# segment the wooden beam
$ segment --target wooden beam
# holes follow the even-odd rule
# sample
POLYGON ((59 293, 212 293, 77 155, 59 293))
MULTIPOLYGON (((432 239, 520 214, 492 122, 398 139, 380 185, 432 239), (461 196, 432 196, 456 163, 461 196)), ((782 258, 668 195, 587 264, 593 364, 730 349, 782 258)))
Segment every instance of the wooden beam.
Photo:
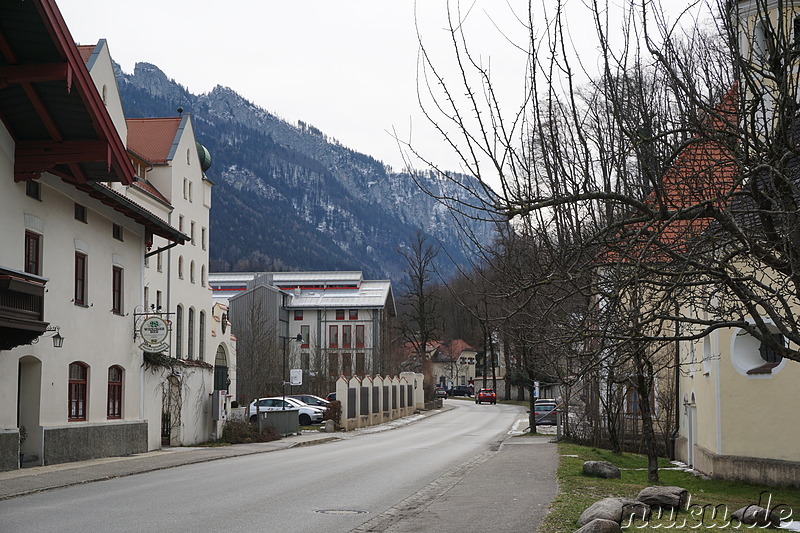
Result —
POLYGON ((20 141, 15 144, 15 167, 25 167, 35 163, 35 167, 44 165, 48 167, 53 165, 73 163, 107 161, 108 157, 108 142, 97 140, 67 140, 63 141, 20 141))
POLYGON ((6 87, 17 84, 56 81, 67 80, 70 68, 66 62, 32 65, 16 65, 0 66, 0 88, 6 87))

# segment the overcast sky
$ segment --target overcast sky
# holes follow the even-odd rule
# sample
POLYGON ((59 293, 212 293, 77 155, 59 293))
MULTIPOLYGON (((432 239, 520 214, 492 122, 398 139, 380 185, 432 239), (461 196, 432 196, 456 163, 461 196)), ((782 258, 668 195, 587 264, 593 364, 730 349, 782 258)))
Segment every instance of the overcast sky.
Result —
MULTIPOLYGON (((262 108, 293 123, 303 119, 347 146, 400 169, 403 163, 392 130, 448 169, 457 169, 456 158, 445 149, 419 112, 416 93, 418 48, 414 0, 252 0, 208 1, 140 0, 123 2, 107 0, 56 0, 76 43, 93 44, 105 37, 114 60, 131 73, 136 62, 150 62, 197 95, 207 92, 217 85, 227 86, 262 108)), ((491 58, 496 83, 506 101, 516 104, 522 97, 526 56, 508 41, 525 43, 526 31, 513 12, 523 16, 528 2, 517 0, 462 0, 462 9, 470 8, 465 27, 471 46, 484 59, 491 58)), ((450 61, 444 0, 425 0, 416 5, 416 19, 424 42, 444 66, 450 61)), ((572 17, 573 35, 591 31, 591 19, 586 15, 572 17)), ((687 0, 669 0, 674 4, 686 4, 687 0)))

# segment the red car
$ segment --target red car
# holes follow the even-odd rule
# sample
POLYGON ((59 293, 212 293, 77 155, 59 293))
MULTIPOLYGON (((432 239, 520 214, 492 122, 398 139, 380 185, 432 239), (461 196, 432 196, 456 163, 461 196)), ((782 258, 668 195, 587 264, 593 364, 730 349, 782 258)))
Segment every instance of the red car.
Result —
POLYGON ((487 402, 492 404, 496 404, 496 393, 491 389, 480 389, 475 398, 475 404, 482 404, 483 402, 487 402))

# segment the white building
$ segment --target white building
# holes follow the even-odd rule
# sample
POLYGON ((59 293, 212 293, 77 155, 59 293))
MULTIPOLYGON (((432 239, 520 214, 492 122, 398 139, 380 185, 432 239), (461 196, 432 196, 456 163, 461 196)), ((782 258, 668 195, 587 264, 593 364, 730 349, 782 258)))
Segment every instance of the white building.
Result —
MULTIPOLYGON (((211 406, 215 385, 215 361, 223 368, 233 367, 235 350, 229 340, 212 338, 212 294, 207 282, 209 255, 209 220, 212 182, 204 175, 212 160, 208 151, 196 141, 190 115, 159 118, 125 119, 106 42, 102 39, 97 46, 79 46, 97 87, 126 145, 137 177, 131 186, 113 185, 116 190, 166 220, 189 238, 184 246, 175 247, 171 242, 156 236, 144 257, 144 271, 141 304, 136 310, 136 319, 141 322, 148 315, 157 315, 168 320, 171 326, 167 359, 147 356, 145 360, 143 409, 148 420, 159 421, 148 426, 148 445, 151 450, 164 445, 189 445, 205 441, 218 432, 219 424, 212 419, 211 406)), ((229 391, 224 379, 222 390, 229 391)))
MULTIPOLYGON (((209 277, 216 299, 229 302, 232 324, 239 341, 238 358, 247 366, 248 339, 254 336, 248 331, 256 327, 269 330, 276 336, 273 350, 263 350, 263 357, 286 357, 287 363, 274 366, 274 372, 287 374, 290 369, 303 370, 303 385, 292 390, 324 394, 329 392, 338 376, 387 374, 386 359, 389 353, 389 329, 396 312, 390 281, 364 280, 361 272, 329 272, 213 273, 209 277), (262 319, 256 323, 252 318, 254 308, 262 319)), ((245 383, 246 378, 242 376, 242 392, 246 395, 258 395, 262 392, 245 383)), ((286 374, 282 380, 278 376, 277 383, 290 378, 286 374)))
POLYGON ((142 304, 143 257, 154 240, 180 244, 188 238, 143 205, 107 186, 111 183, 127 186, 136 178, 118 130, 119 120, 107 106, 116 86, 98 91, 52 0, 31 0, 2 15, 4 25, 18 31, 6 32, 7 44, 0 53, 7 82, 0 91, 0 179, 3 183, 0 210, 4 231, 0 235, 0 459, 0 470, 16 469, 19 451, 33 464, 49 464, 101 456, 136 453, 148 450, 147 394, 142 383, 142 354, 133 338, 135 312, 142 304), (64 341, 58 349, 49 337, 35 342, 48 326, 64 341), (27 436, 20 447, 21 433, 27 436))

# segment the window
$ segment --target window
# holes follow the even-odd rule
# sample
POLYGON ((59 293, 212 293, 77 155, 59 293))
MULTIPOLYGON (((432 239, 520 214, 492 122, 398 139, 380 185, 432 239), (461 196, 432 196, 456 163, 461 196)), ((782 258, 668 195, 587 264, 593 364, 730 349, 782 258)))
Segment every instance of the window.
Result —
POLYGON ((328 353, 328 368, 329 376, 334 377, 339 376, 339 368, 338 353, 328 353))
POLYGON ((305 352, 301 353, 301 369, 305 372, 307 372, 310 368, 310 355, 308 352, 305 352))
POLYGON ((87 256, 80 252, 75 252, 75 271, 74 294, 74 304, 85 306, 87 299, 87 292, 86 288, 87 278, 87 256))
POLYGON ((345 318, 345 312, 343 309, 339 309, 335 311, 336 315, 335 313, 336 320, 344 320, 345 318))
POLYGON ((193 260, 190 263, 190 281, 191 283, 195 283, 195 264, 193 260))
MULTIPOLYGON (((762 359, 767 363, 779 364, 783 358, 772 349, 762 342, 759 347, 759 353, 762 359)), ((785 346, 785 341, 783 335, 779 333, 774 333, 772 337, 775 343, 782 346, 785 346)))
POLYGON ((188 185, 188 199, 191 204, 193 202, 192 187, 192 182, 189 182, 188 185))
MULTIPOLYGON (((639 394, 635 387, 629 386, 626 391, 627 401, 626 400, 628 414, 641 414, 641 408, 639 394)), ((651 413, 655 415, 654 393, 652 389, 649 396, 651 413)))
POLYGON ((356 309, 350 309, 349 312, 349 320, 358 320, 358 310, 356 309))
POLYGON ((182 343, 183 339, 182 335, 183 315, 183 307, 180 305, 178 305, 176 311, 176 330, 175 351, 176 357, 181 358, 183 357, 182 352, 182 343))
POLYGON ((179 279, 183 279, 183 257, 179 255, 178 262, 178 275, 179 279))
POLYGON ((107 106, 107 87, 104 83, 101 90, 101 95, 102 101, 105 106, 107 106))
POLYGON ((159 312, 162 306, 162 291, 158 290, 156 292, 156 310, 159 312))
POLYGON ((26 182, 26 195, 37 200, 41 200, 41 187, 39 181, 30 180, 26 182))
POLYGON ((365 343, 365 325, 356 325, 355 330, 355 346, 358 348, 363 348, 365 343))
POLYGON ((162 273, 163 269, 163 263, 162 256, 161 252, 157 252, 157 271, 162 273))
POLYGON ((350 377, 352 374, 352 360, 351 353, 342 353, 342 375, 350 377))
POLYGON ((190 307, 188 311, 188 332, 187 337, 188 359, 190 360, 194 358, 194 332, 195 312, 194 308, 190 307))
POLYGON ((202 265, 201 268, 201 286, 205 287, 206 285, 206 274, 205 265, 202 265))
POLYGON ((338 326, 332 325, 329 328, 329 347, 334 348, 338 347, 338 326))
POLYGON ((81 421, 86 420, 87 392, 87 383, 88 367, 82 363, 76 362, 69 365, 68 398, 68 421, 81 421))
POLYGON ((346 325, 342 327, 342 347, 347 348, 351 348, 351 325, 346 325))
POLYGON ((198 352, 198 358, 201 362, 205 360, 205 341, 204 337, 205 333, 205 324, 206 318, 205 311, 200 311, 199 316, 199 321, 198 352))
POLYGON ((145 253, 144 260, 144 264, 145 268, 149 268, 149 256, 146 254, 145 253))
POLYGON ((202 226, 201 231, 201 246, 204 251, 206 248, 206 228, 202 226))
POLYGON ((74 203, 74 219, 87 224, 87 216, 86 207, 80 204, 74 203))
POLYGON ((362 377, 365 373, 365 354, 362 352, 356 354, 356 374, 362 377))
POLYGON ((294 310, 294 320, 297 321, 303 320, 303 310, 294 310))
POLYGON ((179 215, 179 224, 178 228, 180 232, 183 232, 184 223, 184 219, 183 215, 179 215))
POLYGON ((123 269, 115 266, 112 271, 112 311, 116 314, 122 314, 123 306, 123 269))
POLYGON ((301 338, 302 336, 301 347, 304 348, 309 348, 309 335, 310 329, 309 325, 302 325, 300 328, 301 338))
POLYGON ((25 234, 25 272, 36 275, 41 275, 41 236, 38 234, 26 231, 25 234))
MULTIPOLYGON (((188 180, 184 177, 183 184, 183 195, 184 199, 188 199, 188 180)), ((187 164, 189 161, 189 155, 187 150, 187 164)))
POLYGON ((117 366, 110 366, 108 372, 108 393, 107 418, 112 419, 118 419, 122 417, 122 380, 123 372, 121 367, 117 366))
POLYGON ((122 226, 117 224, 113 224, 112 227, 112 235, 114 239, 121 241, 123 241, 123 230, 122 226))
POLYGON ((144 304, 145 310, 146 312, 148 308, 149 310, 149 287, 145 286, 144 289, 144 304))
POLYGON ((195 240, 195 222, 191 220, 190 225, 190 238, 192 246, 196 245, 195 240))

